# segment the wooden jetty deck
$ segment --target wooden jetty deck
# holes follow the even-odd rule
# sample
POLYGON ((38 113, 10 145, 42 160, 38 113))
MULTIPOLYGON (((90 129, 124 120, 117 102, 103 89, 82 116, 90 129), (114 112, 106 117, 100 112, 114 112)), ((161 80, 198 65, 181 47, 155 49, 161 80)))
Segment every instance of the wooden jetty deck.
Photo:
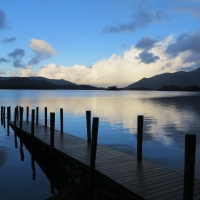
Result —
MULTIPOLYGON (((159 200, 183 200, 183 195, 184 179, 183 174, 174 171, 155 164, 151 162, 143 160, 139 161, 134 157, 109 148, 97 144, 97 149, 95 169, 95 174, 96 174, 102 177, 106 180, 109 181, 117 187, 132 196, 132 199, 159 200)), ((86 140, 76 137, 72 135, 55 130, 54 148, 61 152, 65 154, 72 159, 81 164, 87 167, 91 166, 90 165, 90 146, 86 140)), ((34 136, 41 141, 50 146, 50 128, 39 124, 35 124, 34 127, 35 131, 34 136)), ((200 180, 195 179, 194 184, 194 200, 200 200, 200 180)), ((31 122, 23 121, 22 126, 22 131, 27 134, 31 134, 31 122)), ((19 129, 20 123, 18 122, 14 126, 14 122, 10 122, 11 127, 15 129, 19 129)))

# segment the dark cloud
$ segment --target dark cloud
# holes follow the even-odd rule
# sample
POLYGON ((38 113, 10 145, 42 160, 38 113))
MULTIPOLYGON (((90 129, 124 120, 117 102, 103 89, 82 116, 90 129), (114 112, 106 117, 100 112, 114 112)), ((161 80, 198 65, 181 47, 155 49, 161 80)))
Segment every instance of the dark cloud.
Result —
POLYGON ((14 51, 8 54, 8 56, 12 57, 13 59, 22 58, 24 55, 25 57, 25 50, 21 49, 15 49, 14 51))
POLYGON ((179 69, 189 71, 197 68, 200 67, 200 47, 199 43, 200 39, 200 30, 199 30, 194 33, 184 33, 179 36, 173 43, 169 44, 165 51, 170 57, 175 57, 179 55, 180 53, 188 51, 188 55, 183 59, 183 63, 188 65, 187 67, 183 67, 179 69))
POLYGON ((150 38, 150 37, 144 36, 146 37, 141 38, 138 43, 137 43, 135 47, 143 50, 147 50, 146 51, 152 48, 157 41, 150 38))
POLYGON ((200 19, 200 11, 199 13, 200 9, 200 5, 189 5, 191 6, 187 6, 176 8, 173 10, 176 12, 187 13, 191 13, 194 18, 200 19))
POLYGON ((4 63, 3 62, 5 63, 10 61, 9 60, 2 57, 0 59, 0 63, 4 63))
POLYGON ((164 11, 162 10, 154 12, 152 12, 147 9, 140 9, 137 13, 132 15, 131 18, 132 20, 126 23, 122 23, 112 26, 106 27, 101 31, 104 33, 118 33, 127 32, 131 32, 135 31, 140 28, 144 28, 152 23, 163 22, 168 20, 168 17, 166 16, 164 11))
POLYGON ((8 54, 8 56, 12 58, 13 64, 14 67, 18 68, 22 68, 26 65, 22 63, 22 59, 25 55, 25 50, 21 49, 15 49, 14 51, 8 54))
POLYGON ((36 55, 27 63, 30 65, 36 65, 37 64, 42 60, 50 58, 51 55, 46 53, 45 53, 41 52, 43 53, 38 54, 40 53, 36 53, 36 55))
POLYGON ((139 54, 139 58, 142 60, 140 61, 146 63, 144 64, 149 64, 154 62, 160 59, 158 56, 154 56, 154 54, 152 53, 146 52, 148 51, 144 51, 139 54))
POLYGON ((0 9, 0 30, 6 27, 6 16, 4 12, 0 9))
POLYGON ((179 53, 187 51, 191 51, 192 53, 196 53, 200 54, 200 47, 199 43, 200 39, 200 31, 198 31, 193 34, 185 33, 184 33, 179 36, 174 43, 171 44, 167 47, 165 52, 171 56, 171 57, 175 57, 179 55, 179 53))
POLYGON ((13 66, 17 68, 24 68, 25 67, 25 63, 24 65, 20 59, 17 59, 13 61, 13 66))
POLYGON ((11 43, 17 40, 16 39, 15 37, 9 37, 11 38, 6 38, 1 42, 6 43, 11 43))

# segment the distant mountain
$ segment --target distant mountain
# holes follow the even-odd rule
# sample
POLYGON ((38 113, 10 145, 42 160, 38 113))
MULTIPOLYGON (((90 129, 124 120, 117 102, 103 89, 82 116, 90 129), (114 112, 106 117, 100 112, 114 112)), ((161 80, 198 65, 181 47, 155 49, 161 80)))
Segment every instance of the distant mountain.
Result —
POLYGON ((31 80, 43 80, 47 82, 54 83, 52 84, 60 85, 71 84, 76 85, 76 84, 69 81, 68 81, 61 79, 57 80, 59 79, 48 79, 48 78, 32 76, 33 77, 27 77, 31 80))
POLYGON ((98 88, 94 86, 86 85, 78 85, 74 83, 68 81, 62 80, 64 79, 59 80, 53 79, 49 79, 42 77, 0 77, 0 89, 59 89, 78 90, 93 90, 104 89, 102 88, 98 88))
POLYGON ((155 90, 157 90, 167 85, 173 85, 183 87, 194 85, 200 86, 200 68, 198 68, 194 70, 189 72, 181 71, 173 73, 165 73, 148 78, 144 78, 124 88, 125 89, 130 89, 145 88, 155 90))
MULTIPOLYGON (((32 77, 0 77, 0 80, 9 80, 15 78, 20 78, 18 79, 22 78, 28 78, 29 80, 44 81, 49 82, 54 84, 59 85, 71 84, 76 85, 76 84, 69 81, 68 81, 61 79, 50 79, 43 77, 37 76, 39 77, 35 76, 30 76, 32 77)), ((24 80, 26 79, 22 79, 24 80)))

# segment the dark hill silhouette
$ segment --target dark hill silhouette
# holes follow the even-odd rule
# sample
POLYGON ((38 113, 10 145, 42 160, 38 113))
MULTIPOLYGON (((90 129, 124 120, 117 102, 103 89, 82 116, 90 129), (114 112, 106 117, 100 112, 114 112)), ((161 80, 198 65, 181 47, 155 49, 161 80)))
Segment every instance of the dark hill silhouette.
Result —
POLYGON ((71 84, 76 85, 76 84, 69 81, 68 81, 61 79, 50 79, 43 77, 37 76, 39 77, 35 76, 33 76, 29 77, 0 77, 0 80, 8 80, 16 78, 17 81, 17 78, 21 79, 22 78, 25 80, 25 78, 30 79, 28 80, 45 81, 49 83, 54 83, 52 84, 60 85, 71 84))
POLYGON ((61 79, 50 79, 42 77, 30 76, 32 77, 27 77, 31 80, 41 80, 52 83, 57 85, 61 85, 70 84, 76 85, 76 84, 69 81, 68 81, 61 79))
POLYGON ((98 88, 94 86, 86 85, 78 85, 74 83, 68 81, 62 80, 64 79, 59 80, 53 79, 49 79, 42 77, 0 77, 0 89, 64 89, 83 90, 92 90, 105 89, 103 88, 98 88))
POLYGON ((124 88, 125 89, 129 89, 146 88, 154 90, 157 90, 166 85, 173 85, 183 87, 194 85, 200 86, 200 68, 198 68, 194 70, 189 72, 181 71, 173 73, 165 73, 148 78, 144 78, 124 88))

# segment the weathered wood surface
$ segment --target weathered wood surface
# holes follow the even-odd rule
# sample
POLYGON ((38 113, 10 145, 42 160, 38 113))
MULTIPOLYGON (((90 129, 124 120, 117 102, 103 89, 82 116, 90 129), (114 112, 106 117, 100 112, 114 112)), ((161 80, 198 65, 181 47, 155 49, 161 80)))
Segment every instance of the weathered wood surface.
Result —
MULTIPOLYGON (((96 163, 95 168, 97 173, 108 180, 109 180, 125 191, 133 194, 134 199, 159 200, 163 200, 167 199, 172 200, 183 200, 183 194, 184 178, 182 174, 144 160, 139 161, 134 157, 117 151, 100 145, 97 146, 96 163)), ((85 140, 72 135, 55 130, 54 148, 62 152, 77 161, 89 167, 90 163, 90 147, 89 143, 85 140)), ((35 124, 34 129, 34 136, 46 144, 50 145, 50 128, 39 124, 35 124)), ((195 179, 194 194, 194 200, 200 200, 200 180, 195 179)), ((31 122, 24 121, 22 125, 22 130, 28 134, 31 134, 31 122)), ((20 126, 19 122, 17 122, 16 127, 19 128, 20 126)), ((10 122, 10 126, 14 126, 14 122, 10 122)))

